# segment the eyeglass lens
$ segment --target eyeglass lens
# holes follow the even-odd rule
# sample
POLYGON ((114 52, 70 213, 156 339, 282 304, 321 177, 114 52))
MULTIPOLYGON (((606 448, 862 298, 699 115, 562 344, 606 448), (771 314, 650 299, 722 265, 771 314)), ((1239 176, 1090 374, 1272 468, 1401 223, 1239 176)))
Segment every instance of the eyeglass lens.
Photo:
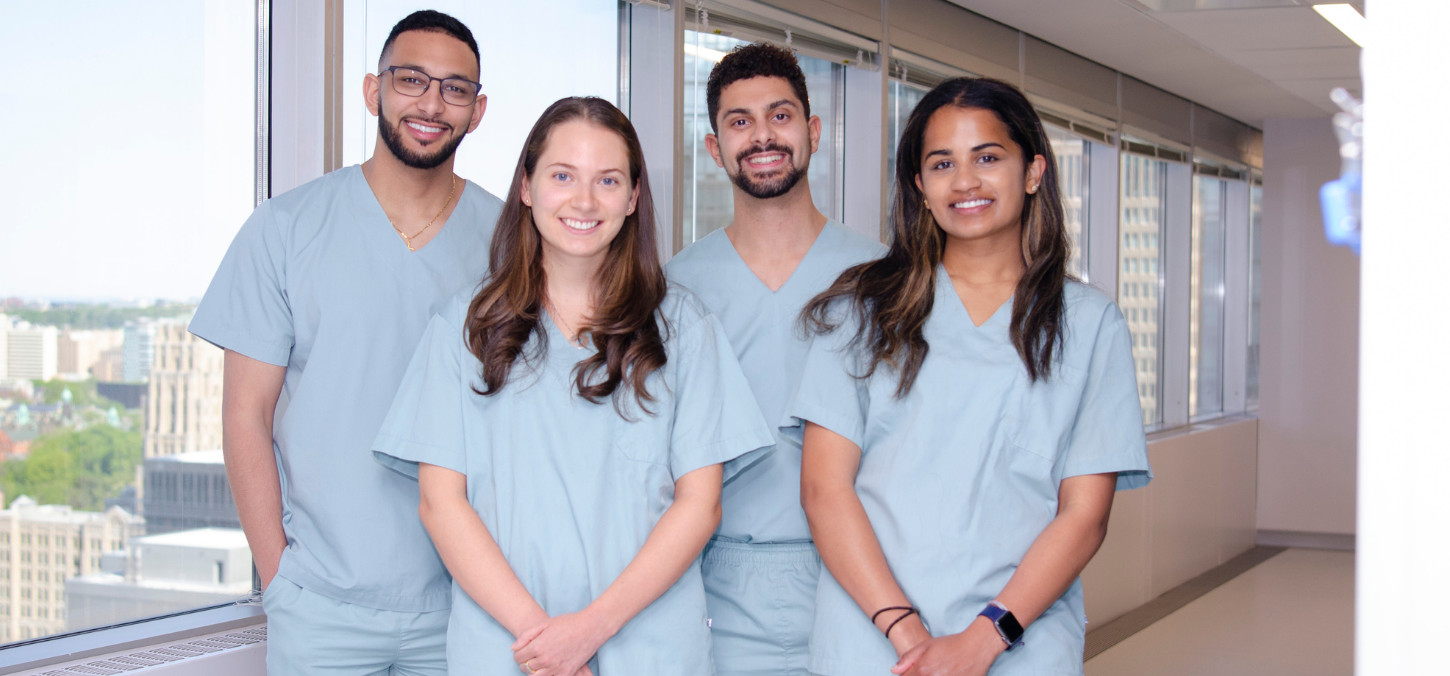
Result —
MULTIPOLYGON (((393 70, 393 87, 397 93, 412 97, 422 96, 428 89, 433 80, 427 74, 411 69, 398 68, 393 70)), ((445 102, 455 105, 467 105, 477 97, 477 86, 473 83, 459 78, 448 78, 440 80, 442 97, 445 102)))

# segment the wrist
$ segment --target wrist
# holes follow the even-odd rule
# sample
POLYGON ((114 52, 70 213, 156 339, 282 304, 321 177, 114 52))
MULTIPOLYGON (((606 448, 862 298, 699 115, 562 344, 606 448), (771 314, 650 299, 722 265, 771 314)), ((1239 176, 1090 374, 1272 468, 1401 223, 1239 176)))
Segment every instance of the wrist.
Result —
POLYGON ((918 615, 913 615, 901 621, 893 628, 888 638, 899 657, 924 641, 931 639, 931 635, 918 615))
POLYGON ((600 644, 612 637, 620 630, 625 623, 620 613, 614 612, 606 605, 600 603, 601 598, 585 607, 580 614, 590 626, 594 627, 600 644))

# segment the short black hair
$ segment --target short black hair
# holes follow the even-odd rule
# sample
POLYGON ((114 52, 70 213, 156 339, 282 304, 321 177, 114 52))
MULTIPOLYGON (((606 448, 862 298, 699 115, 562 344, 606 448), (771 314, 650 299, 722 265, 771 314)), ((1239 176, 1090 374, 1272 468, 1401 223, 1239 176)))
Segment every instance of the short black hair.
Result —
POLYGON ((380 53, 379 66, 380 70, 398 36, 408 31, 419 31, 441 33, 451 36, 466 44, 475 55, 481 72, 481 57, 477 43, 470 29, 460 21, 450 15, 433 10, 419 10, 410 14, 395 24, 384 43, 380 53))
POLYGON ((707 108, 712 131, 718 133, 717 118, 721 93, 726 86, 738 81, 758 77, 777 77, 787 81, 802 104, 806 118, 810 117, 810 105, 805 77, 793 52, 789 49, 764 43, 758 43, 739 46, 726 55, 712 69, 707 84, 707 108))

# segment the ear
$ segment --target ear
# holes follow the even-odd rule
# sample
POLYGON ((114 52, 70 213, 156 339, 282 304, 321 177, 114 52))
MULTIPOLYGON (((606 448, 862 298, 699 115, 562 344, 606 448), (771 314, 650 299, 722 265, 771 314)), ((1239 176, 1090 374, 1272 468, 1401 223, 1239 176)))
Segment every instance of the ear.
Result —
POLYGON ((365 75, 363 85, 363 92, 364 102, 367 109, 373 116, 377 117, 380 113, 380 102, 381 82, 379 76, 374 74, 369 73, 365 75))
POLYGON ((531 207, 531 203, 532 199, 531 194, 531 184, 530 177, 526 174, 522 177, 519 198, 526 206, 531 207))
POLYGON ((1031 188, 1031 193, 1036 193, 1040 188, 1043 176, 1047 167, 1046 158, 1041 154, 1033 156, 1035 157, 1027 169, 1025 188, 1031 188))
POLYGON ((822 124, 820 118, 813 114, 808 121, 808 127, 812 155, 819 149, 819 145, 822 128, 822 124))
POLYGON ((636 184, 632 192, 631 197, 627 211, 627 215, 633 214, 636 210, 640 189, 639 185, 636 184))
POLYGON ((920 173, 916 173, 914 181, 916 186, 920 192, 924 195, 925 191, 923 182, 920 173))
POLYGON ((485 112, 487 105, 487 96, 481 93, 476 99, 468 128, 466 133, 471 133, 478 127, 485 112))
POLYGON ((705 144, 708 152, 718 167, 723 167, 721 148, 718 137, 713 132, 705 135, 705 144))

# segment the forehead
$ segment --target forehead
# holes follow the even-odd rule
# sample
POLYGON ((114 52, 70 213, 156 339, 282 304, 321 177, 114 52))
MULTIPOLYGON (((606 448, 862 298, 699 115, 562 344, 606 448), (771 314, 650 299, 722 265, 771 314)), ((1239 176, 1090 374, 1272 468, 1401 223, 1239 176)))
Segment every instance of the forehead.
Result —
POLYGON ((773 76, 759 76, 732 82, 723 88, 720 95, 719 110, 726 111, 739 108, 750 110, 762 109, 773 103, 783 100, 789 100, 799 106, 804 106, 790 83, 784 78, 773 76))
POLYGON ((603 171, 614 169, 626 172, 629 166, 628 148, 623 138, 611 129, 578 119, 561 123, 550 130, 539 160, 540 166, 558 163, 569 164, 581 169, 586 168, 603 171))
POLYGON ((980 108, 965 108, 949 104, 935 111, 929 119, 924 134, 924 150, 929 151, 940 148, 948 148, 969 149, 985 143, 996 143, 1015 151, 1018 145, 1011 139, 1009 128, 992 111, 980 108))
POLYGON ((446 33, 434 31, 413 30, 398 34, 382 67, 397 65, 407 65, 420 67, 434 77, 463 76, 476 81, 479 76, 479 62, 471 49, 462 41, 446 33))

